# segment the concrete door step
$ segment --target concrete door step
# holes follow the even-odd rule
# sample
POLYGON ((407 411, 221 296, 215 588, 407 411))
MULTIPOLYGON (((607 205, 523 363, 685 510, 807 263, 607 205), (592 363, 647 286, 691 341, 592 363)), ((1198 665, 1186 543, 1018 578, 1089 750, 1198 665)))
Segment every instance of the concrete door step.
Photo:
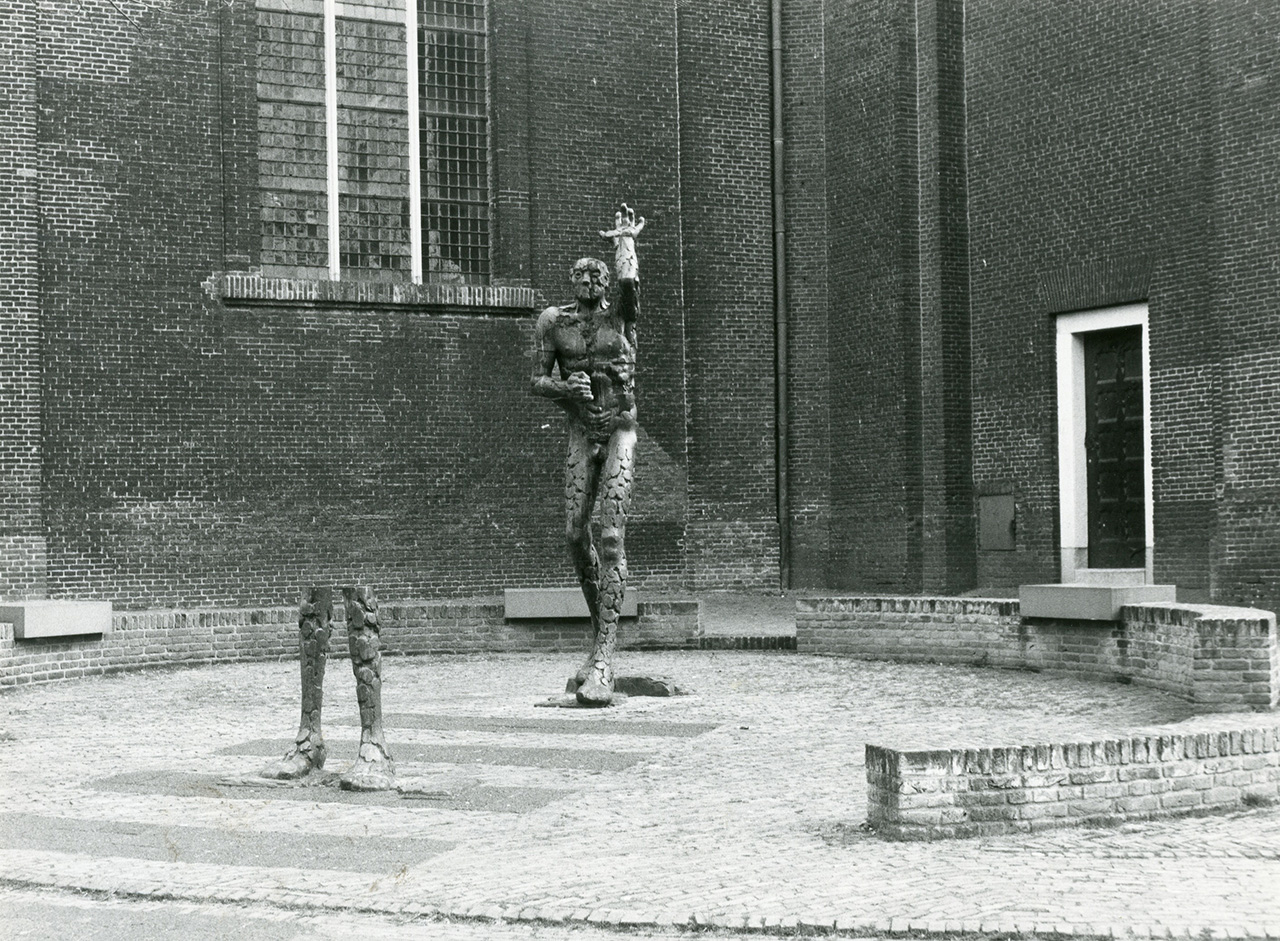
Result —
POLYGON ((1069 584, 1033 584, 1019 586, 1020 613, 1022 617, 1080 620, 1114 621, 1119 618, 1121 608, 1129 604, 1176 602, 1176 585, 1106 585, 1073 583, 1069 584))

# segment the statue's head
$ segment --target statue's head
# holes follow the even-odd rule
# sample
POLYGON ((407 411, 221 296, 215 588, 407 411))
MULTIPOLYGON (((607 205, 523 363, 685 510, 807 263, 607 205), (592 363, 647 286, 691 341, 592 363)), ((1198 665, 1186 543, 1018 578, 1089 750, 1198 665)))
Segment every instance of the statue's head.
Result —
POLYGON ((598 302, 603 298, 609 286, 610 278, 608 267, 602 260, 586 257, 575 262, 570 271, 570 280, 574 287, 575 295, 579 301, 598 302))

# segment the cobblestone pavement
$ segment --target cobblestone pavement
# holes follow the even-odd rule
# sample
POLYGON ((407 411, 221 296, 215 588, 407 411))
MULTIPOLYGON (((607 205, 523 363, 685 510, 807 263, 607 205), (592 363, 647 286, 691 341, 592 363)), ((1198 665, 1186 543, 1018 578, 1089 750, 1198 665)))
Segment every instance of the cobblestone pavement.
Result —
MULTIPOLYGON (((781 932, 805 926, 854 932, 961 932, 1280 938, 1280 809, 1262 808, 1222 816, 928 844, 889 843, 865 831, 864 743, 998 745, 1079 739, 1166 723, 1188 731, 1209 721, 1175 698, 1142 689, 1011 671, 849 661, 770 653, 681 652, 620 654, 622 673, 670 676, 694 693, 670 699, 632 697, 605 711, 534 708, 562 688, 574 657, 392 658, 384 662, 384 707, 403 794, 349 795, 326 786, 266 788, 254 776, 268 756, 284 751, 297 724, 297 664, 242 664, 118 676, 15 691, 0 697, 0 880, 0 935, 7 896, 41 886, 178 904, 261 903, 275 909, 399 918, 498 919, 578 930, 631 926, 654 938, 688 925, 781 932)), ((346 768, 359 740, 353 679, 344 661, 329 664, 325 717, 331 772, 346 768)))

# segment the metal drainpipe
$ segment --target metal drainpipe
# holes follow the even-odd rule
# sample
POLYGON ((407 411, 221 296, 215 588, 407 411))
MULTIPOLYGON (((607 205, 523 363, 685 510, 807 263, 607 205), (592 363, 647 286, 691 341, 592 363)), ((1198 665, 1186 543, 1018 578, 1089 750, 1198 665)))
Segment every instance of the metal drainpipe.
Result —
POLYGON ((788 462, 788 430, 789 420, 788 397, 788 315, 786 283, 783 108, 782 63, 782 0, 770 0, 771 26, 771 85, 773 237, 775 341, 775 362, 776 510, 779 529, 780 587, 785 590, 791 586, 791 531, 788 462))

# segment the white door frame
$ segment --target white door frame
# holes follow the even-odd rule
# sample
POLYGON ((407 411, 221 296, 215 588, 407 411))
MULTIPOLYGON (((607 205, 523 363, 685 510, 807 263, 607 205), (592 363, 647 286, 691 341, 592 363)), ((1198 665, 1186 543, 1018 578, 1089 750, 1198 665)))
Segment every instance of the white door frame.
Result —
POLYGON ((1145 543, 1145 566, 1130 574, 1142 573, 1141 582, 1152 583, 1154 534, 1148 305, 1143 303, 1058 315, 1057 322, 1058 457, 1061 546, 1061 582, 1066 583, 1105 581, 1131 570, 1090 570, 1088 564, 1087 469, 1085 447, 1085 400, 1084 333, 1130 326, 1141 326, 1145 543))

